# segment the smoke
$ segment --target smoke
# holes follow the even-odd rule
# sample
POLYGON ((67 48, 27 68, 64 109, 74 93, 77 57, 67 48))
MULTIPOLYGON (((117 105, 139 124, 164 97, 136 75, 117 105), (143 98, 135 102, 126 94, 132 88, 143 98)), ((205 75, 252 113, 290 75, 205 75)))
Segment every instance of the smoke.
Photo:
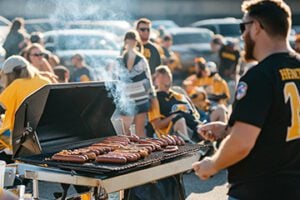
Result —
MULTIPOLYGON (((135 3, 135 0, 41 0, 37 2, 36 0, 28 0, 25 9, 28 13, 36 11, 40 13, 41 10, 44 16, 46 15, 53 29, 68 29, 67 23, 74 22, 78 20, 121 20, 132 21, 135 19, 132 14, 128 10, 129 6, 135 3)), ((122 113, 134 113, 135 106, 133 101, 131 101, 126 93, 126 83, 128 80, 125 73, 120 72, 118 66, 113 72, 110 68, 112 61, 115 61, 121 50, 114 50, 115 52, 107 54, 104 57, 85 55, 87 63, 92 67, 94 74, 94 79, 98 81, 105 81, 107 89, 113 97, 116 105, 122 113), (112 84, 111 80, 120 80, 112 84)), ((73 42, 76 46, 82 40, 79 38, 73 42)), ((123 34, 118 36, 123 38, 123 34)), ((83 46, 88 44, 79 44, 83 46)), ((77 49, 81 49, 79 45, 77 49)))

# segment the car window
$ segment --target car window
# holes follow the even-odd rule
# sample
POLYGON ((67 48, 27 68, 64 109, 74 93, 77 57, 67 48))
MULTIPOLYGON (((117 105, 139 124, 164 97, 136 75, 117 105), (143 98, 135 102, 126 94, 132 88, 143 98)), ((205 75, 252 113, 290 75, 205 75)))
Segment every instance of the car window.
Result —
POLYGON ((200 43, 209 43, 211 40, 211 35, 208 33, 202 32, 204 33, 184 33, 173 35, 173 43, 174 45, 183 44, 200 43))
POLYGON ((201 28, 206 28, 212 31, 216 34, 217 34, 217 30, 215 26, 213 25, 202 25, 201 28))
POLYGON ((239 24, 220 24, 219 26, 220 34, 224 36, 235 36, 240 35, 240 33, 239 24))
POLYGON ((117 45, 113 42, 104 37, 100 36, 92 35, 60 35, 58 39, 58 49, 61 50, 67 50, 86 49, 90 49, 90 50, 94 49, 113 50, 118 50, 118 49, 117 45))

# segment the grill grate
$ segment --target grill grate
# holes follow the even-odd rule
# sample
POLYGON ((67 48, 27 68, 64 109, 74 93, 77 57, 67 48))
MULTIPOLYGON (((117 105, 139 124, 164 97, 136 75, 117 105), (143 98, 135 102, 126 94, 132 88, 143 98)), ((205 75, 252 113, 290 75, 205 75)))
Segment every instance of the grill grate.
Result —
POLYGON ((191 153, 196 152, 200 150, 203 152, 207 152, 209 148, 207 145, 199 144, 187 144, 183 146, 178 146, 178 151, 171 153, 165 153, 161 151, 152 152, 149 156, 136 162, 123 164, 109 164, 105 163, 105 164, 93 162, 86 163, 82 164, 75 163, 61 162, 48 159, 53 155, 51 154, 44 154, 32 156, 24 158, 19 158, 18 160, 34 164, 45 164, 52 167, 57 167, 62 169, 73 170, 79 173, 81 172, 86 173, 91 175, 96 174, 102 175, 104 174, 110 176, 126 173, 130 171, 134 171, 148 166, 155 165, 169 161, 191 153))

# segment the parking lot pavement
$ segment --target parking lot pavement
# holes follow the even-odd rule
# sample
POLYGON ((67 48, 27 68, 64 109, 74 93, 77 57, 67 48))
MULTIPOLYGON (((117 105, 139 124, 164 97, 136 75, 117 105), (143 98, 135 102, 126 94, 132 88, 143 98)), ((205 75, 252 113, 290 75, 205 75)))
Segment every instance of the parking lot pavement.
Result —
POLYGON ((186 200, 225 200, 227 197, 226 192, 227 194, 227 171, 223 170, 210 179, 205 181, 200 180, 193 172, 188 174, 184 175, 184 181, 186 193, 187 197, 186 200))

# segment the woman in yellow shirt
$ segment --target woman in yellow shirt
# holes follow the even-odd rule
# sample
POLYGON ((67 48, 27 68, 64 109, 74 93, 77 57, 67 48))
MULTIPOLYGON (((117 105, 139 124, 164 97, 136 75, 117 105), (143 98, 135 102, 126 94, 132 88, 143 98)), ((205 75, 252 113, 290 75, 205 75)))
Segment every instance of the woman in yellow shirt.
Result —
POLYGON ((15 113, 18 108, 25 98, 32 93, 50 82, 49 80, 39 75, 38 71, 33 67, 30 64, 26 59, 20 56, 11 56, 3 64, 1 77, 2 77, 4 84, 4 91, 0 95, 0 113, 4 115, 4 116, 0 130, 0 160, 6 160, 8 164, 12 160, 7 160, 7 154, 10 154, 11 150, 12 150, 10 133, 13 131, 15 118, 15 113))

